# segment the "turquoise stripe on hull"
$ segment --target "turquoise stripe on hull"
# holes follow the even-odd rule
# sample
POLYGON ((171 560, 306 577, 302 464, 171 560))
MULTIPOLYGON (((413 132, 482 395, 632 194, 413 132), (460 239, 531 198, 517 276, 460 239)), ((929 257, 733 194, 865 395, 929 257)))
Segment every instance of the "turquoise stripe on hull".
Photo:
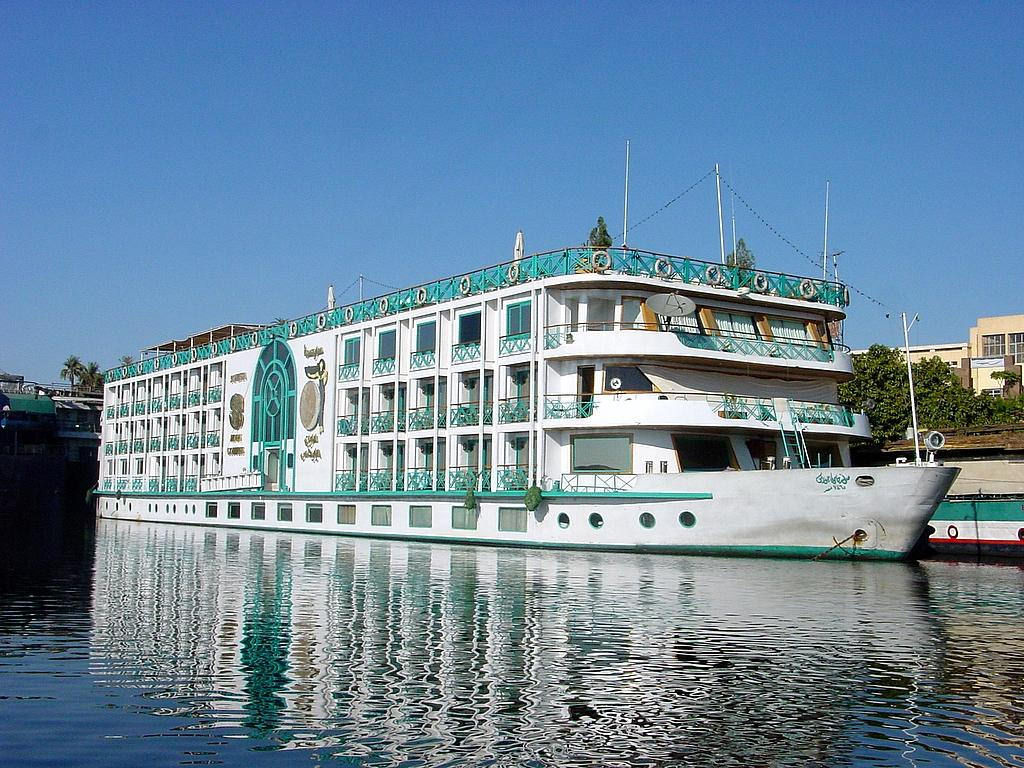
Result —
POLYGON ((941 502, 931 520, 945 523, 967 521, 976 522, 1013 522, 1024 521, 1024 496, 1007 499, 948 500, 941 502))

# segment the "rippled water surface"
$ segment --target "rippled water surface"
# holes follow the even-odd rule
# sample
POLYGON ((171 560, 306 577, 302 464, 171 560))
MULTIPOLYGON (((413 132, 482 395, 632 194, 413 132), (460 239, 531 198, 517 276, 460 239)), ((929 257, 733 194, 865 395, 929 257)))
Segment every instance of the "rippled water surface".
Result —
POLYGON ((3 544, 0 579, 0 765, 535 765, 1024 765, 1024 571, 1013 565, 826 563, 555 552, 411 544, 105 521, 79 529, 49 530, 3 544))

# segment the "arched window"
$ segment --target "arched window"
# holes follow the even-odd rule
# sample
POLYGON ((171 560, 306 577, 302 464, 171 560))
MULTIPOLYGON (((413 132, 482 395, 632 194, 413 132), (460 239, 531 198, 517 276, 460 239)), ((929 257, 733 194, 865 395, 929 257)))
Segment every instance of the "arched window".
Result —
POLYGON ((280 340, 274 340, 263 349, 256 367, 253 390, 252 440, 254 444, 278 444, 295 437, 295 412, 296 378, 294 362, 288 346, 280 340))

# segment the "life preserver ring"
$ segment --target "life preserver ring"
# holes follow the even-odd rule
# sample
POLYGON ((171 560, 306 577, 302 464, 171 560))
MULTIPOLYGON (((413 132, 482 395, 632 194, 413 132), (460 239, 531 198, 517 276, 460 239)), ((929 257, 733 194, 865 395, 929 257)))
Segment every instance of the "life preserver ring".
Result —
POLYGON ((387 314, 389 307, 389 301, 387 297, 381 297, 378 302, 378 312, 382 315, 387 314))
POLYGON ((815 298, 817 294, 817 291, 813 283, 810 279, 804 278, 799 285, 799 292, 801 297, 808 300, 815 298))
POLYGON ((520 268, 518 263, 513 263, 508 267, 507 274, 507 278, 509 283, 517 283, 519 279, 520 273, 520 268))
POLYGON ((259 336, 258 332, 253 331, 250 335, 251 346, 256 347, 259 342, 259 336))
POLYGON ((606 250, 598 250, 593 252, 591 260, 592 261, 593 269, 597 272, 602 273, 606 271, 611 267, 612 261, 610 256, 606 250))
POLYGON ((353 307, 349 306, 345 308, 343 315, 346 323, 351 323, 354 318, 354 312, 353 307))
POLYGON ((850 302, 850 293, 848 287, 844 286, 843 285, 842 300, 844 306, 849 306, 850 302))
POLYGON ((468 275, 461 277, 459 284, 460 293, 463 295, 468 295, 470 292, 472 286, 470 277, 468 275))
POLYGON ((326 326, 326 315, 323 313, 319 313, 317 316, 317 326, 318 330, 323 330, 326 326))
POLYGON ((297 322, 293 321, 289 323, 288 330, 289 334, 289 338, 297 336, 297 322))
POLYGON ((950 539, 957 539, 959 534, 957 527, 954 525, 949 525, 947 529, 947 534, 950 539))
POLYGON ((197 351, 195 347, 193 347, 192 346, 190 355, 191 357, 191 361, 194 362, 197 360, 197 351))
POLYGON ((121 373, 121 377, 125 379, 128 375, 128 370, 127 366, 126 366, 122 368, 121 373))
POLYGON ((415 301, 417 305, 422 305, 427 302, 428 296, 426 288, 421 286, 416 291, 415 297, 415 301))
POLYGON ((232 336, 229 340, 229 348, 231 352, 237 351, 236 350, 236 337, 232 336))
POLYGON ((754 290, 760 293, 764 293, 768 290, 769 282, 766 274, 762 272, 755 273, 753 280, 753 284, 754 290))
POLYGON ((714 286, 720 285, 723 281, 723 273, 721 268, 717 265, 712 264, 707 267, 705 271, 705 279, 708 284, 714 286))
POLYGON ((655 263, 655 271, 658 276, 664 278, 672 277, 675 271, 673 264, 667 258, 658 258, 655 263))

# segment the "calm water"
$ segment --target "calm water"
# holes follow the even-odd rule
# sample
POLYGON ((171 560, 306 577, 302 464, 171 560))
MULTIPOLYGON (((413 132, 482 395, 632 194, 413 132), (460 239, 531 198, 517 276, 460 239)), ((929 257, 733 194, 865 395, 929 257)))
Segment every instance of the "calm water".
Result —
POLYGON ((1007 565, 821 563, 524 551, 363 541, 298 535, 218 531, 160 525, 101 522, 93 529, 52 531, 18 542, 6 536, 0 579, 0 764, 6 765, 559 765, 1024 765, 1024 570, 1007 565))

